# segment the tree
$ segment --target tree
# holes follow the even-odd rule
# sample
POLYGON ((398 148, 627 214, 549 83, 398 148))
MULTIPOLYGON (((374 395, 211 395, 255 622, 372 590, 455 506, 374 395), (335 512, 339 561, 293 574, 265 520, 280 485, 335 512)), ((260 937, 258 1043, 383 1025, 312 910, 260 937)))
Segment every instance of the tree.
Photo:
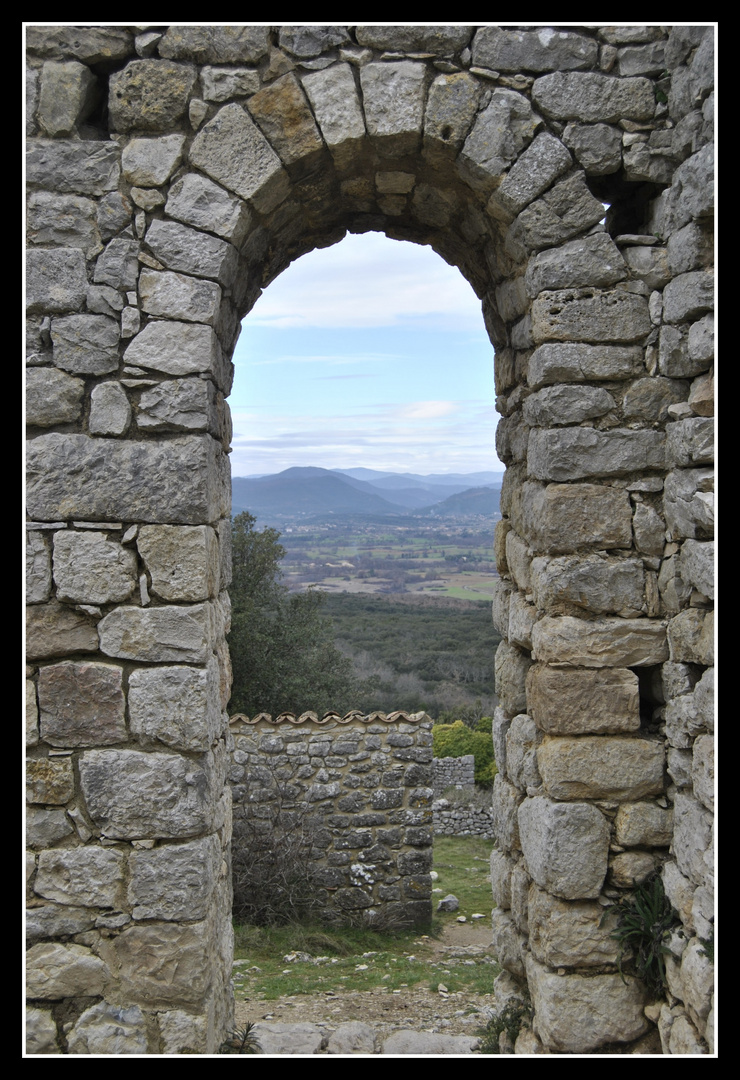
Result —
POLYGON ((263 711, 276 715, 283 711, 301 712, 311 709, 321 713, 331 708, 344 711, 357 706, 358 687, 352 673, 352 664, 335 647, 331 621, 321 614, 324 595, 310 588, 307 592, 291 595, 279 579, 281 575, 279 564, 285 553, 275 529, 255 530, 255 516, 244 511, 232 520, 233 580, 231 589, 232 625, 228 638, 233 668, 233 685, 229 711, 253 715, 263 711))

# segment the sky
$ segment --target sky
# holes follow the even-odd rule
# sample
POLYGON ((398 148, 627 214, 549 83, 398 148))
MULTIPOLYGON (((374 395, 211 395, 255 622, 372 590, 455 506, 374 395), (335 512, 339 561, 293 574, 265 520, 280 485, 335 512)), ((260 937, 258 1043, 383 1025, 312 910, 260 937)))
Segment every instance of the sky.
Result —
POLYGON ((495 431, 498 417, 494 409, 493 348, 485 331, 480 303, 468 282, 429 247, 390 240, 381 233, 349 234, 340 244, 310 252, 292 264, 268 286, 244 321, 234 355, 236 374, 230 402, 234 428, 231 459, 232 476, 268 475, 296 465, 335 468, 365 467, 390 472, 439 473, 505 470, 495 453, 495 431))

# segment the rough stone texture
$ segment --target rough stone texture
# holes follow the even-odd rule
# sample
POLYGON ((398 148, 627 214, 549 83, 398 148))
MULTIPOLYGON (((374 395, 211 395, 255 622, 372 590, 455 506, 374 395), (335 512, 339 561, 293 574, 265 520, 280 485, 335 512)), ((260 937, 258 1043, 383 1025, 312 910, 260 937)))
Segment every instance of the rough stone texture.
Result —
POLYGON ((218 839, 213 836, 178 845, 167 845, 148 851, 139 851, 132 854, 129 862, 131 875, 128 893, 134 919, 190 920, 203 919, 207 916, 212 892, 221 867, 221 851, 218 839), (163 890, 163 882, 169 883, 163 890))
POLYGON ((575 73, 569 74, 556 72, 536 80, 532 89, 533 100, 539 111, 548 116, 556 119, 598 123, 613 123, 624 119, 638 121, 651 120, 655 110, 655 101, 653 87, 649 80, 644 78, 621 79, 596 73, 575 73))
POLYGON ((613 380, 622 380, 630 378, 642 371, 642 351, 638 348, 626 346, 593 345, 574 343, 539 345, 533 353, 528 366, 527 382, 533 389, 560 382, 577 382, 613 380))
POLYGON ((137 1005, 127 1008, 101 1001, 84 1012, 76 1022, 68 1037, 68 1054, 100 1054, 105 1055, 146 1054, 148 1047, 145 1016, 137 1005))
POLYGON ((460 161, 474 183, 484 189, 491 187, 495 181, 514 161, 531 140, 538 126, 538 122, 527 98, 511 90, 498 88, 493 91, 489 104, 479 113, 462 149, 460 161))
POLYGON ((85 604, 108 604, 127 600, 132 594, 136 585, 136 559, 134 553, 103 532, 62 530, 54 534, 54 578, 58 599, 85 604))
POLYGON ((53 601, 28 607, 26 613, 26 655, 29 660, 59 658, 71 653, 82 653, 97 652, 99 641, 96 625, 86 613, 78 612, 53 601))
POLYGON ((34 140, 29 143, 26 158, 27 180, 32 184, 60 193, 75 193, 85 195, 102 196, 117 189, 120 173, 120 149, 117 144, 111 142, 55 140, 34 140))
POLYGON ((542 731, 552 734, 583 734, 592 733, 607 734, 638 731, 640 724, 638 679, 634 673, 625 668, 582 669, 558 668, 538 663, 529 668, 526 687, 528 711, 542 731))
POLYGON ((169 216, 196 229, 213 232, 223 239, 238 244, 244 239, 250 219, 248 209, 243 203, 216 184, 199 174, 188 173, 170 187, 165 209, 169 216))
POLYGON ((185 666, 161 667, 151 670, 137 670, 130 675, 128 700, 131 730, 144 740, 154 740, 176 749, 199 752, 208 750, 221 733, 222 721, 219 705, 219 675, 217 661, 213 657, 206 669, 191 668, 185 666))
POLYGON ((532 592, 537 608, 549 614, 570 613, 574 607, 595 614, 618 614, 626 618, 638 616, 644 606, 644 571, 642 561, 634 559, 609 559, 594 554, 585 556, 565 556, 550 559, 542 557, 532 560, 532 592))
POLYGON ((32 368, 26 372, 26 418, 28 424, 46 427, 73 422, 79 419, 82 411, 82 401, 85 389, 83 381, 57 370, 48 368, 32 368))
POLYGON ((33 946, 26 954, 27 974, 26 991, 31 999, 55 1000, 83 995, 95 996, 104 994, 109 977, 107 965, 88 948, 77 944, 42 943, 33 946))
POLYGON ((90 434, 117 436, 123 435, 128 428, 131 420, 132 410, 125 391, 119 382, 110 381, 94 387, 91 393, 91 404, 89 424, 90 434))
POLYGON ((207 526, 144 526, 139 531, 137 538, 137 547, 151 578, 151 590, 163 599, 170 601, 202 601, 216 596, 219 590, 217 537, 214 530, 207 526))
POLYGON ((59 247, 50 249, 30 249, 26 255, 26 312, 59 313, 80 308, 86 296, 87 283, 84 252, 74 248, 59 247))
POLYGON ((41 734, 42 738, 53 746, 69 747, 119 743, 126 740, 125 703, 122 682, 122 669, 114 665, 90 662, 76 663, 66 661, 41 667, 38 679, 38 688, 41 734))
POLYGON ((626 276, 625 259, 609 236, 602 232, 563 245, 557 249, 540 252, 530 260, 526 275, 527 294, 535 298, 540 292, 592 286, 604 288, 615 284, 626 276))
POLYGON ((577 70, 590 67, 595 63, 598 46, 595 41, 578 34, 544 27, 535 31, 508 31, 495 26, 481 28, 475 35, 473 50, 473 61, 475 65, 506 72, 533 71, 577 70))
POLYGON ((147 609, 121 607, 113 610, 98 623, 101 651, 109 656, 146 662, 178 662, 202 664, 208 660, 212 646, 212 615, 208 604, 199 604, 186 607, 171 606, 147 609))
POLYGON ((560 289, 541 294, 532 304, 532 334, 536 345, 547 341, 578 342, 629 343, 641 340, 648 334, 651 328, 646 301, 643 297, 617 290, 605 292, 589 289, 568 290, 560 289))
POLYGON ((587 484, 551 484, 546 487, 538 483, 526 482, 521 489, 521 505, 515 508, 512 515, 519 530, 535 550, 550 554, 561 554, 590 548, 603 549, 628 548, 631 544, 631 511, 627 493, 614 488, 587 484))
POLYGON ((567 616, 556 617, 545 616, 533 628, 533 645, 535 658, 543 663, 560 664, 595 668, 604 667, 628 667, 654 665, 668 659, 668 646, 665 623, 646 619, 602 619, 588 620, 567 616))
POLYGON ((74 374, 87 375, 100 375, 116 370, 119 364, 118 346, 120 334, 116 321, 103 315, 71 315, 66 317, 52 319, 51 336, 53 347, 53 358, 56 366, 74 374))
POLYGON ((57 1042, 57 1032, 56 1025, 49 1010, 31 1007, 26 1009, 25 1023, 26 1027, 26 1041, 25 1046, 26 1054, 56 1054, 60 1053, 57 1042))
POLYGON ((101 250, 101 239, 97 228, 96 205, 92 199, 76 195, 58 195, 43 190, 30 193, 27 217, 27 239, 33 244, 82 249, 88 257, 95 257, 101 250))
POLYGON ((525 799, 519 808, 518 817, 521 848, 532 878, 543 889, 565 899, 586 899, 598 896, 606 874, 609 839, 609 827, 605 818, 597 808, 591 804, 575 802, 571 803, 555 802, 542 796, 525 799))
POLYGON ((69 903, 93 907, 116 908, 120 902, 123 876, 124 856, 121 852, 108 849, 88 846, 77 849, 52 851, 41 851, 38 860, 38 869, 33 890, 40 896, 62 903, 69 903))
POLYGON ((132 130, 145 131, 167 131, 180 119, 186 110, 188 99, 195 81, 195 70, 188 65, 176 64, 161 60, 133 60, 121 71, 110 78, 108 106, 113 130, 123 132, 132 130))
MULTIPOLYGON (((571 239, 599 222, 603 216, 603 204, 591 194, 582 176, 575 173, 557 183, 539 199, 528 206, 523 210, 512 227, 514 236, 529 250, 534 251, 553 246, 571 239)), ((562 340, 599 340, 601 335, 590 333, 586 337, 568 333, 562 340)), ((607 337, 601 340, 633 340, 635 339, 618 337, 607 337)), ((594 323, 594 316, 591 312, 590 322, 594 323)))
POLYGON ((537 750, 537 761, 544 788, 551 797, 562 800, 588 799, 633 800, 662 793, 664 786, 664 748, 662 742, 635 738, 600 736, 561 737, 547 735, 537 750))
POLYGON ((666 847, 670 842, 673 830, 672 811, 652 802, 637 802, 635 803, 624 803, 619 806, 615 820, 617 844, 627 846, 666 847))
POLYGON ((616 925, 615 917, 604 919, 604 909, 600 904, 586 901, 564 901, 552 896, 534 884, 530 887, 528 901, 528 919, 530 947, 535 960, 550 967, 594 967, 616 963, 618 951, 617 943, 611 935, 616 925))

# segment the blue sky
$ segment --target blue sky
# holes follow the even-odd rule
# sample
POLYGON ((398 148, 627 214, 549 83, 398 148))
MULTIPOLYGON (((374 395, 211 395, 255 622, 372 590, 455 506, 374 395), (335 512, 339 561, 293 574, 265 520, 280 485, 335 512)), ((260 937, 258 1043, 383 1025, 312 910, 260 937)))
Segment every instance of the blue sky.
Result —
POLYGON ((479 300, 461 274, 427 247, 393 241, 378 233, 348 236, 339 244, 309 253, 291 265, 264 292, 244 322, 234 355, 236 377, 230 401, 234 426, 232 474, 238 476, 273 473, 297 464, 346 469, 358 466, 397 472, 438 473, 504 470, 495 453, 493 350, 484 328, 479 300))

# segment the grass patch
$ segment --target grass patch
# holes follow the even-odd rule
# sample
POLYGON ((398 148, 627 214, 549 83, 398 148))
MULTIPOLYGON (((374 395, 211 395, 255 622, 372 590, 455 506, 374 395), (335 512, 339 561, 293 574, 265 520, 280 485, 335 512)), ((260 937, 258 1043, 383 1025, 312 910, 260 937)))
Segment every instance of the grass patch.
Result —
POLYGON ((488 920, 492 906, 490 871, 490 858, 492 842, 483 838, 469 837, 437 836, 434 842, 434 869, 439 875, 438 880, 433 883, 433 889, 442 891, 432 891, 435 901, 450 893, 455 894, 460 902, 459 910, 453 913, 440 913, 435 916, 435 923, 453 920, 460 915, 465 915, 470 920, 473 913, 483 913, 488 920))

